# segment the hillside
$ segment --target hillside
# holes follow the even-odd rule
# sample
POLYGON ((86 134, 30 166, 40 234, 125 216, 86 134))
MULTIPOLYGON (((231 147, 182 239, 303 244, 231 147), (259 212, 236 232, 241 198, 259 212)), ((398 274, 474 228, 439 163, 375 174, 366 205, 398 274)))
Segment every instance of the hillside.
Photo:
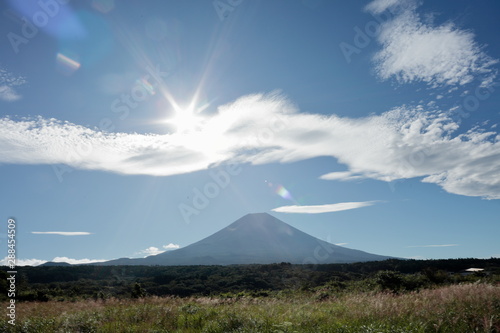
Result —
POLYGON ((246 215, 216 233, 197 242, 183 248, 140 259, 119 259, 97 264, 101 265, 218 265, 241 264, 266 264, 284 262, 295 264, 319 264, 359 262, 385 260, 391 257, 378 255, 339 246, 326 242, 305 233, 266 213, 259 213, 246 215))

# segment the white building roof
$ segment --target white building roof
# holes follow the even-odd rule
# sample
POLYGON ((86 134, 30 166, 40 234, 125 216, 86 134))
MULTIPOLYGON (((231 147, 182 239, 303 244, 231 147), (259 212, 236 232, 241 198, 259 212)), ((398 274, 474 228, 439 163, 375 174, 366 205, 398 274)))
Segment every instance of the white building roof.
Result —
POLYGON ((469 268, 464 270, 467 272, 480 272, 485 270, 481 268, 480 268, 469 268))

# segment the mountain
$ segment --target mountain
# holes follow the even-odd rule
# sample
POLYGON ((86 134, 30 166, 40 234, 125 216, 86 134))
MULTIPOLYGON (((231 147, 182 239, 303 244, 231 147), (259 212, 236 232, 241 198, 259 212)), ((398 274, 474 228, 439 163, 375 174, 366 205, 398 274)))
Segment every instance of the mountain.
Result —
POLYGON ((65 262, 54 262, 51 261, 38 265, 39 267, 48 266, 73 266, 69 263, 65 262))
POLYGON ((241 264, 262 264, 286 262, 297 264, 312 264, 343 263, 386 260, 392 257, 372 254, 331 244, 309 235, 266 213, 245 215, 230 225, 208 237, 183 248, 144 258, 134 259, 125 258, 99 263, 99 265, 218 265, 241 264))

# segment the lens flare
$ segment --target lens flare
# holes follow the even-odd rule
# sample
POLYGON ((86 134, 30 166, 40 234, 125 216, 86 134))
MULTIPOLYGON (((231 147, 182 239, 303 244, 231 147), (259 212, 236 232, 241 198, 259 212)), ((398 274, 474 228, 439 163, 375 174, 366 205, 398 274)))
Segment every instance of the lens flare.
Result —
POLYGON ((137 85, 138 85, 143 88, 151 95, 155 95, 156 93, 154 86, 145 78, 142 78, 136 81, 137 85))
POLYGON ((61 53, 58 53, 56 58, 57 64, 57 69, 62 73, 66 75, 70 75, 72 74, 80 68, 81 64, 77 61, 73 59, 68 56, 61 53))
POLYGON ((289 191, 288 191, 284 186, 280 185, 276 188, 275 192, 283 198, 289 200, 293 200, 293 198, 289 191))

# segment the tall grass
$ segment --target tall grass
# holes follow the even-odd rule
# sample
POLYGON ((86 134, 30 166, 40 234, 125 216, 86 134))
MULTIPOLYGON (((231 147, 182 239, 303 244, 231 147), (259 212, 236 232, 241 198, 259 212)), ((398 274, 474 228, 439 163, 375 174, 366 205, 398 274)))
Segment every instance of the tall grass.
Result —
POLYGON ((114 332, 204 332, 208 333, 229 332, 317 332, 367 333, 392 332, 410 333, 437 332, 479 332, 500 333, 500 287, 487 284, 465 284, 398 295, 390 293, 354 293, 338 295, 334 294, 298 294, 289 296, 216 298, 202 297, 195 298, 153 297, 135 300, 78 301, 70 302, 20 303, 17 307, 17 324, 14 328, 5 320, 0 323, 0 332, 114 332))

